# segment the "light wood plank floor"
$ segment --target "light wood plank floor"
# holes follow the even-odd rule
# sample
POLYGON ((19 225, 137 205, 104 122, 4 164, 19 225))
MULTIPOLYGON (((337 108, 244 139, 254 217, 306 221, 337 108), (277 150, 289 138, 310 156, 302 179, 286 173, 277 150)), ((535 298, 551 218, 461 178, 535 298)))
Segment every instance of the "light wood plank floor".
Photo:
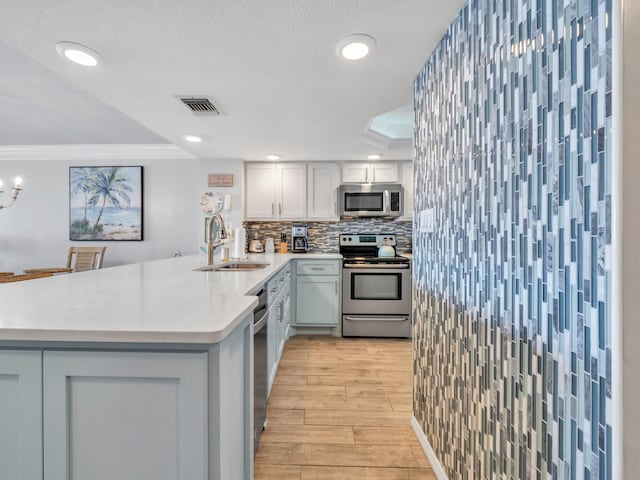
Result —
POLYGON ((412 401, 411 342, 407 340, 377 339, 348 339, 329 337, 300 337, 292 337, 286 345, 268 405, 267 418, 267 429, 263 434, 255 460, 255 480, 436 480, 434 475, 410 425, 412 401))

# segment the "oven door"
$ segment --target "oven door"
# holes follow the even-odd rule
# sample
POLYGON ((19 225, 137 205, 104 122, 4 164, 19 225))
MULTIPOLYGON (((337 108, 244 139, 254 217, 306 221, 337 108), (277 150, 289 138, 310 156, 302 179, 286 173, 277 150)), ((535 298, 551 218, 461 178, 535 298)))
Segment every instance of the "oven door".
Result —
POLYGON ((358 265, 352 268, 345 264, 343 271, 343 304, 342 309, 344 314, 406 315, 411 314, 411 272, 408 266, 385 265, 384 267, 373 265, 358 265))

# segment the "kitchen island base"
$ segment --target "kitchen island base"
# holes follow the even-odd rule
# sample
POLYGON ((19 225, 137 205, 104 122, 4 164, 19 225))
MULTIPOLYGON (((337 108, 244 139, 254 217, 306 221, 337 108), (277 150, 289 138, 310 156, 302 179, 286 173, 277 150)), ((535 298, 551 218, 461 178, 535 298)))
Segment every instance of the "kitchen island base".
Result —
POLYGON ((252 394, 253 368, 253 316, 249 315, 219 343, 209 345, 107 344, 1 342, 0 348, 0 477, 21 480, 113 479, 160 480, 167 479, 248 480, 253 478, 252 394))

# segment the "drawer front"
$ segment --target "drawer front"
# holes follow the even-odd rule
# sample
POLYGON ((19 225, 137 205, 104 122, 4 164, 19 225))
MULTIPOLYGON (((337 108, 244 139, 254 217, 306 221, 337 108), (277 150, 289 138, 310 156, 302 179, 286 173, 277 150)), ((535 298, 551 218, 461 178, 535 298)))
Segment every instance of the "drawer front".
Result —
POLYGON ((280 293, 283 283, 281 280, 283 280, 282 276, 278 274, 269 281, 267 285, 268 291, 268 301, 270 304, 274 302, 276 298, 280 293))
POLYGON ((297 269, 296 271, 298 275, 339 275, 339 263, 336 261, 315 261, 303 260, 297 262, 297 269))
POLYGON ((291 267, 291 263, 288 263, 284 270, 284 276, 285 280, 287 280, 291 278, 291 273, 292 269, 291 267))
POLYGON ((277 272, 271 279, 270 278, 267 284, 267 288, 271 291, 273 288, 277 288, 280 283, 279 281, 282 277, 281 272, 277 272))
POLYGON ((279 271, 267 282, 267 286, 269 298, 269 302, 272 302, 277 296, 283 288, 286 283, 290 278, 291 274, 291 268, 289 264, 279 271))

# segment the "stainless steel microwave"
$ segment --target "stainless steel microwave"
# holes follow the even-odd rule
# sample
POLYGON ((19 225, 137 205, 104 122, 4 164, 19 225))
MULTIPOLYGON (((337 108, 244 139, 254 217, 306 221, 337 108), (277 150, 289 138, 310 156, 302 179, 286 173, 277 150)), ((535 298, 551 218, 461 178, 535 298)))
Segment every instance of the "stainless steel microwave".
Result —
POLYGON ((346 184, 340 186, 338 190, 338 203, 340 206, 340 217, 399 217, 403 215, 403 187, 399 184, 346 184))

